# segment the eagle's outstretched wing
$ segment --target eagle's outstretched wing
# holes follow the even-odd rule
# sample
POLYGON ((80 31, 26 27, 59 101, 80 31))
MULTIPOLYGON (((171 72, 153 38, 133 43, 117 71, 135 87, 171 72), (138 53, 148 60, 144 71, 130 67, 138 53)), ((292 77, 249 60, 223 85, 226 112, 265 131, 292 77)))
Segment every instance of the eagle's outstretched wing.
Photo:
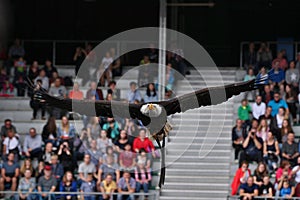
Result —
POLYGON ((176 97, 166 101, 156 102, 165 108, 168 115, 187 111, 188 110, 198 108, 203 106, 216 105, 226 101, 233 96, 241 93, 246 91, 250 91, 258 88, 259 84, 260 86, 265 79, 256 80, 258 79, 253 79, 253 80, 236 83, 231 84, 223 86, 214 87, 201 89, 178 97, 176 97))
POLYGON ((140 119, 145 126, 150 123, 150 118, 142 114, 140 111, 141 104, 136 104, 130 103, 123 101, 115 101, 97 100, 93 101, 89 100, 84 100, 64 99, 52 96, 48 94, 46 90, 42 88, 36 89, 36 86, 27 78, 27 83, 29 87, 33 90, 35 90, 34 95, 34 99, 37 101, 45 102, 46 105, 55 107, 73 112, 76 112, 82 115, 93 116, 111 117, 118 116, 122 118, 131 118, 136 119, 134 118, 140 119))

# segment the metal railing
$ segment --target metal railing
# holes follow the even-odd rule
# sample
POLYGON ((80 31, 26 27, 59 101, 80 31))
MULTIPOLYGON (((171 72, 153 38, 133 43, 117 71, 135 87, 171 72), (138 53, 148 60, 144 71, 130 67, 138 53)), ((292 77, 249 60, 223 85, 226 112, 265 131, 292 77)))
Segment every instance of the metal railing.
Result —
MULTIPOLYGON (((299 48, 300 50, 300 41, 291 42, 279 41, 263 41, 269 45, 271 50, 273 50, 272 52, 275 57, 277 51, 276 49, 278 44, 286 44, 293 45, 294 47, 294 58, 296 58, 298 50, 299 48)), ((249 44, 252 42, 256 45, 259 45, 263 42, 261 41, 244 41, 240 43, 240 67, 243 67, 244 63, 244 53, 249 44)))
MULTIPOLYGON (((40 192, 36 191, 30 192, 9 191, 0 191, 0 193, 11 196, 17 195, 21 193, 24 194, 36 195, 40 196, 42 194, 46 194, 48 195, 48 199, 51 200, 52 200, 54 196, 56 198, 61 196, 62 195, 75 195, 79 198, 77 199, 82 199, 83 196, 90 196, 88 195, 95 196, 99 196, 103 194, 100 192, 84 192, 84 193, 79 191, 77 192, 40 192)), ((146 195, 148 200, 155 200, 159 199, 159 191, 154 191, 150 190, 149 193, 142 193, 144 192, 136 193, 132 193, 129 195, 133 195, 135 197, 139 197, 140 200, 144 199, 146 195)), ((105 193, 114 196, 123 195, 125 196, 129 194, 112 193, 105 193)), ((35 199, 39 200, 39 198, 37 198, 35 199)))
MULTIPOLYGON (((290 200, 294 199, 292 200, 300 200, 300 197, 294 197, 290 198, 282 197, 275 197, 277 196, 269 197, 259 196, 255 196, 255 199, 264 200, 274 199, 279 200, 283 199, 284 200, 288 199, 290 200)), ((239 200, 240 198, 240 196, 227 196, 227 200, 239 200)))
MULTIPOLYGON (((116 55, 120 55, 121 49, 125 49, 129 46, 133 45, 137 47, 142 44, 146 44, 149 45, 150 43, 157 44, 157 41, 111 41, 89 40, 22 40, 22 44, 25 49, 27 59, 29 56, 29 60, 37 60, 43 63, 46 59, 50 59, 54 65, 73 65, 73 57, 75 52, 75 48, 79 46, 83 48, 88 44, 92 44, 93 48, 99 44, 104 45, 107 49, 114 48, 116 49, 116 55)), ((97 55, 99 56, 105 56, 104 55, 97 55)))

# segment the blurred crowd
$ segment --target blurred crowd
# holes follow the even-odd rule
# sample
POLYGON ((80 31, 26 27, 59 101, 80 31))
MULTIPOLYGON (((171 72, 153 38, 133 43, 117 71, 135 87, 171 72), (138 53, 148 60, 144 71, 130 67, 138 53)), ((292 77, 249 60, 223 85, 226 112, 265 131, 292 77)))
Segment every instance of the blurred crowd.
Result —
POLYGON ((246 92, 237 112, 239 117, 236 120, 236 124, 232 129, 232 145, 234 149, 235 163, 238 163, 238 169, 231 185, 231 194, 241 196, 241 199, 252 199, 256 196, 274 197, 274 196, 286 198, 300 197, 300 156, 300 148, 294 129, 299 123, 299 104, 300 100, 299 87, 300 61, 300 51, 295 60, 288 60, 285 50, 278 51, 276 59, 272 57, 272 52, 266 43, 261 43, 257 52, 254 43, 249 43, 249 49, 244 56, 244 67, 247 72, 243 80, 262 79, 265 84, 252 92, 246 92), (255 171, 251 172, 249 168, 249 163, 253 163, 256 167, 255 171))

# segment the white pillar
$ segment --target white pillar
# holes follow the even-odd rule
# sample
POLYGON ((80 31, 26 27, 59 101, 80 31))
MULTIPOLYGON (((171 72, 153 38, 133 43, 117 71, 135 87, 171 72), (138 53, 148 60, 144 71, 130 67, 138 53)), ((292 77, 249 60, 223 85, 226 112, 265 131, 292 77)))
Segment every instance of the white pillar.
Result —
POLYGON ((159 30, 159 61, 158 80, 158 85, 159 83, 158 92, 158 96, 159 100, 163 100, 165 95, 165 89, 164 85, 165 85, 166 63, 166 36, 166 17, 167 5, 166 0, 160 0, 160 7, 159 30))

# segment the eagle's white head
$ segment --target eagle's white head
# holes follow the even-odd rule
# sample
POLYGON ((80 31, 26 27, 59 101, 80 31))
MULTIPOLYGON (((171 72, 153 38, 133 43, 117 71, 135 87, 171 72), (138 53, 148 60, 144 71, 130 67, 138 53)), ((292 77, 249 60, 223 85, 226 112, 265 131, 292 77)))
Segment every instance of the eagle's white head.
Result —
POLYGON ((148 103, 150 104, 146 104, 141 107, 140 110, 142 113, 142 114, 146 115, 150 117, 157 117, 161 114, 162 110, 161 106, 157 104, 156 104, 148 103))

